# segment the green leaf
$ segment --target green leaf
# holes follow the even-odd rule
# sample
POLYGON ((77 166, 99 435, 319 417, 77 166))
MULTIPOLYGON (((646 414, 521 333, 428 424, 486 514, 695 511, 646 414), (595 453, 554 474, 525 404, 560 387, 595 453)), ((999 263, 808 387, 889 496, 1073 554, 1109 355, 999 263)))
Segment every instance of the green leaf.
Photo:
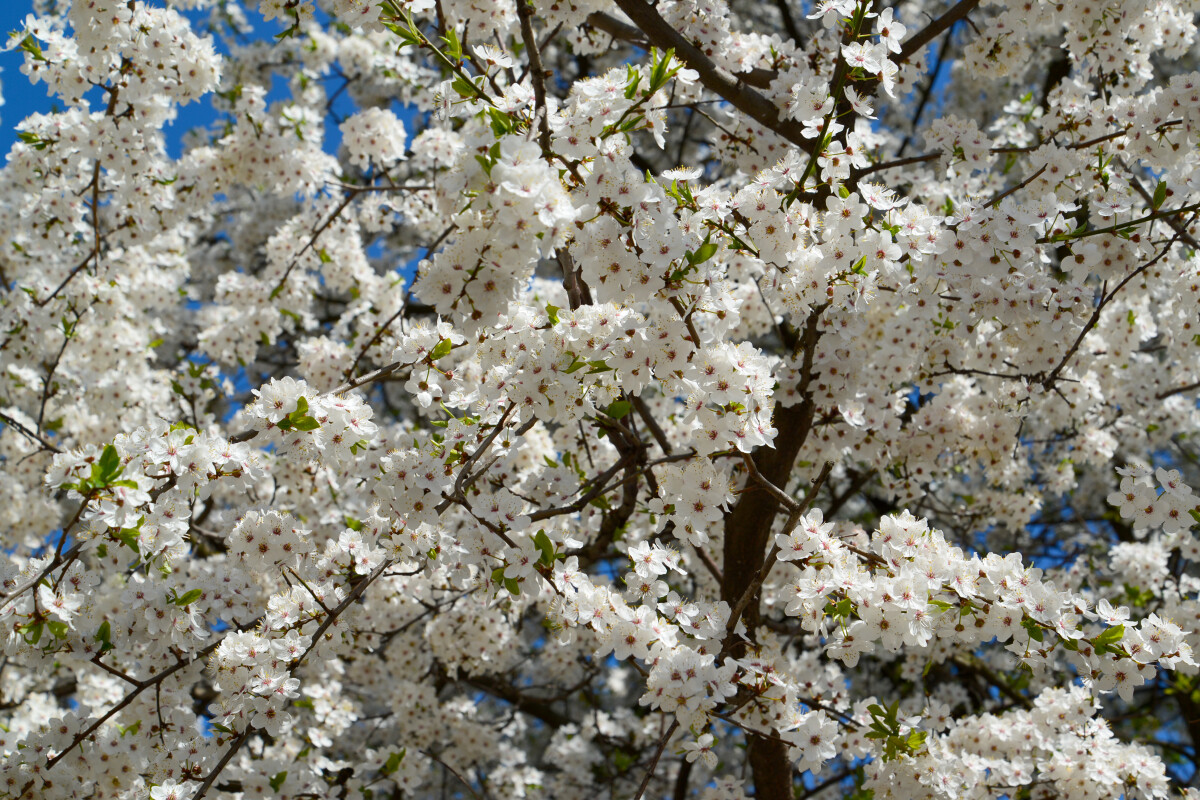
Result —
POLYGON ((99 627, 95 635, 95 640, 106 644, 110 643, 111 637, 111 627, 109 621, 105 620, 99 627))
POLYGON ((1039 643, 1044 640, 1044 635, 1040 626, 1036 621, 1029 617, 1025 617, 1022 621, 1022 625, 1027 631, 1031 639, 1039 643))
POLYGON ((620 419, 626 416, 630 413, 632 406, 630 402, 622 400, 618 400, 609 405, 605 411, 606 415, 614 419, 620 419))
POLYGON ((690 263, 694 265, 703 263, 713 257, 718 249, 718 245, 712 242, 706 241, 693 253, 691 258, 688 259, 690 263))
POLYGON ((318 429, 321 427, 319 422, 314 418, 310 416, 304 416, 293 422, 293 426, 296 430, 305 431, 310 431, 318 429))
POLYGON ((30 645, 36 645, 40 640, 44 627, 43 623, 39 622, 17 628, 21 631, 22 638, 30 645))
POLYGON ((138 543, 138 531, 135 527, 128 529, 120 529, 114 534, 119 541, 127 547, 140 555, 140 551, 138 543))
POLYGON ((39 42, 31 35, 26 35, 22 40, 19 46, 21 50, 29 54, 35 61, 46 62, 47 60, 42 51, 39 42))
POLYGON ((639 85, 641 81, 641 76, 640 71, 631 66, 627 66, 627 85, 624 94, 625 98, 632 100, 636 94, 639 85))
POLYGON ((68 632, 68 625, 64 622, 53 620, 47 620, 46 626, 54 637, 58 639, 65 639, 68 632))
POLYGON ((453 346, 450 339, 442 339, 430 352, 429 357, 430 361, 436 362, 450 353, 453 346))
POLYGON ((269 781, 270 786, 275 792, 279 792, 287 777, 288 773, 287 771, 281 771, 273 776, 269 781))
POLYGON ((836 601, 831 598, 827 603, 823 611, 827 615, 836 618, 845 618, 849 617, 853 610, 853 601, 849 598, 844 598, 836 601))
POLYGON ((557 312, 560 310, 559 307, 547 304, 546 309, 551 326, 552 325, 557 325, 559 320, 557 312))
POLYGON ((1124 629, 1123 625, 1116 625, 1106 629, 1092 640, 1097 655, 1102 655, 1109 652, 1117 652, 1124 635, 1124 629))
POLYGON ((399 752, 390 754, 380 771, 385 775, 390 775, 396 772, 406 755, 406 748, 402 748, 399 752))
POLYGON ((1157 211, 1161 207, 1167 196, 1167 187, 1165 181, 1160 181, 1155 189, 1152 200, 1152 208, 1157 211))
POLYGON ((466 99, 474 99, 480 92, 476 86, 459 75, 452 82, 451 87, 462 97, 466 99))
POLYGON ((458 38, 456 31, 453 27, 448 27, 446 35, 442 37, 442 41, 446 43, 447 47, 446 51, 449 56, 457 61, 463 60, 463 53, 462 46, 458 38))
POLYGON ((117 477, 122 470, 121 460, 116 448, 111 443, 104 447, 100 458, 96 465, 99 467, 99 476, 93 468, 93 477, 99 477, 101 481, 106 484, 117 477))
POLYGON ((553 544, 544 530, 539 530, 534 537, 534 543, 541 555, 538 563, 548 566, 552 565, 555 559, 555 549, 553 544))
POLYGON ((174 604, 181 607, 186 607, 200 598, 203 593, 201 589, 193 589, 174 599, 174 604))

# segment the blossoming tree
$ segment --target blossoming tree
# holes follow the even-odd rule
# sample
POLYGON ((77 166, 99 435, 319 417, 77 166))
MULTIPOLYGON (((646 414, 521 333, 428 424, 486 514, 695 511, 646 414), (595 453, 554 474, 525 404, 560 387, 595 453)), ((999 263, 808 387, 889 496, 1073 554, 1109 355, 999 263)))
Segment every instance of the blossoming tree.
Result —
POLYGON ((1183 0, 774 0, 261 0, 40 0, 8 46, 23 51, 25 75, 55 96, 56 111, 23 118, 0 181, 0 627, 0 798, 425 798, 1164 797, 1194 781, 1200 761, 1200 545, 1195 484, 1200 478, 1200 73, 1186 71, 1197 52, 1196 3, 1183 0), (199 101, 214 112, 173 157, 178 108, 199 101))

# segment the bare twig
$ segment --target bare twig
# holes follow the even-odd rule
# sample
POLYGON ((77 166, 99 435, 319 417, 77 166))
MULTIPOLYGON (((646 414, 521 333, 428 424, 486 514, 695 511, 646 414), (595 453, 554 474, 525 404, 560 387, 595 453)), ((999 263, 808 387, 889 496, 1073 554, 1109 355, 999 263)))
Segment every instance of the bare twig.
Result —
POLYGON ((644 777, 634 797, 634 800, 641 800, 647 789, 656 769, 662 754, 669 740, 679 726, 678 720, 674 719, 660 740, 652 757, 644 777))
POLYGON ((960 20, 966 18, 979 4, 980 0, 961 0, 955 6, 933 21, 923 29, 905 41, 901 48, 901 52, 893 60, 898 64, 902 64, 931 42, 939 35, 960 20))

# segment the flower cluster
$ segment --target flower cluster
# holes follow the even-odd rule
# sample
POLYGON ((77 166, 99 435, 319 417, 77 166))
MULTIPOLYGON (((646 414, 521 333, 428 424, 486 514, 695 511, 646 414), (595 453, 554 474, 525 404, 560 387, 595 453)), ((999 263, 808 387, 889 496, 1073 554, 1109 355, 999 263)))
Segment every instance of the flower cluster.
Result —
POLYGON ((0 799, 196 800, 231 797, 629 797, 1162 798, 1192 782, 1200 764, 1200 537, 1200 407, 1200 92, 1195 4, 1177 0, 738 3, 721 0, 83 0, 39 3, 7 45, 54 110, 19 116, 0 182, 0 647, 0 799))

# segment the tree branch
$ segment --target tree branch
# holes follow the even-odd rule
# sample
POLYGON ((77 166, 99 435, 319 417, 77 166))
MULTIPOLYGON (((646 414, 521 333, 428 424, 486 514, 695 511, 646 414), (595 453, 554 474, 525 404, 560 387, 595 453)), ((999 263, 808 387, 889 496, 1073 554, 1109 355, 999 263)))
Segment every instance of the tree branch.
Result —
POLYGON ((979 5, 980 0, 961 0, 956 5, 904 42, 901 48, 901 52, 892 60, 898 64, 902 64, 957 22, 965 17, 979 5))
POLYGON ((742 77, 732 75, 717 65, 662 18, 654 7, 642 0, 615 0, 617 4, 654 45, 663 49, 674 49, 675 55, 698 74, 702 84, 752 119, 778 134, 807 153, 814 151, 814 142, 802 136, 803 126, 797 122, 781 118, 778 107, 769 99, 758 92, 742 77))

